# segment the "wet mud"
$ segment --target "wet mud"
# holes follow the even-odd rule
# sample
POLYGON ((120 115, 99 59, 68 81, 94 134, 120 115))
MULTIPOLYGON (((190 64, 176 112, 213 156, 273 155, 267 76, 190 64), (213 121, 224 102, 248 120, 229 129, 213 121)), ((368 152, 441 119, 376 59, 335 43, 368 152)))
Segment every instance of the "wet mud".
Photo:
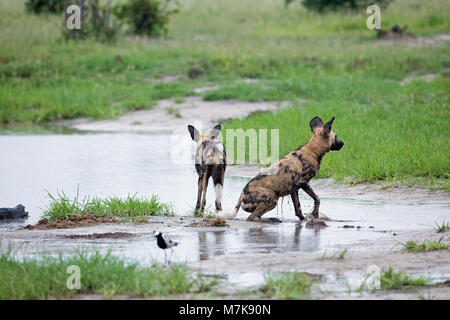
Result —
POLYGON ((210 219, 205 219, 197 222, 193 222, 189 224, 189 226, 194 227, 224 227, 229 226, 225 220, 220 218, 208 218, 210 219))
POLYGON ((133 237, 133 234, 124 232, 108 232, 106 233, 101 233, 83 234, 63 235, 63 237, 71 239, 102 239, 106 238, 111 239, 126 238, 133 237))
POLYGON ((47 219, 41 219, 37 224, 33 225, 27 225, 22 229, 29 230, 42 230, 57 229, 76 228, 90 226, 102 223, 113 223, 118 221, 117 219, 109 217, 98 217, 91 213, 84 213, 82 214, 78 214, 68 215, 68 217, 62 220, 54 221, 51 222, 47 219))

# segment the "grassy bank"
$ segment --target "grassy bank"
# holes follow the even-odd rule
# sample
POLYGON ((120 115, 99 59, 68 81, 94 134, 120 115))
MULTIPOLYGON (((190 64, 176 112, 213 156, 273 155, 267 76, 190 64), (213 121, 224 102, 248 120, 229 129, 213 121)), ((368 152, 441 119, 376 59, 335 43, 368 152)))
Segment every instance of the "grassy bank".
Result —
POLYGON ((315 281, 309 275, 295 272, 289 272, 277 273, 269 271, 264 274, 264 284, 258 293, 264 298, 287 299, 310 299, 310 291, 315 281))
POLYGON ((231 1, 189 0, 181 2, 180 13, 173 16, 166 39, 123 37, 113 44, 103 44, 92 42, 65 42, 60 39, 61 18, 57 16, 37 16, 25 13, 23 1, 0 0, 0 119, 0 123, 31 122, 35 123, 86 116, 94 118, 115 117, 127 110, 151 108, 157 99, 195 95, 193 89, 207 85, 219 85, 219 89, 200 94, 207 100, 224 99, 290 101, 292 107, 274 114, 262 114, 226 123, 225 128, 275 128, 280 130, 280 157, 310 139, 309 120, 317 114, 325 119, 336 116, 334 129, 346 144, 343 151, 325 156, 320 175, 355 182, 382 180, 399 180, 403 183, 419 183, 450 190, 449 178, 448 121, 450 117, 449 100, 450 42, 435 39, 436 34, 450 33, 450 4, 447 0, 419 1, 396 0, 386 9, 382 9, 382 27, 386 29, 395 25, 408 25, 408 31, 417 37, 407 40, 380 41, 365 25, 368 16, 364 10, 353 14, 338 12, 321 15, 308 12, 297 2, 286 9, 282 0, 261 0, 231 1), (164 83, 158 80, 168 75, 183 75, 176 82, 164 83), (430 82, 422 81, 420 75, 436 74, 437 78, 430 82), (187 74, 196 68, 201 76, 191 80, 187 74), (402 85, 401 80, 413 76, 411 81, 402 85), (256 78, 258 82, 247 82, 245 78, 256 78))
POLYGON ((390 268, 382 271, 380 277, 380 285, 382 290, 401 289, 408 289, 412 288, 425 286, 431 283, 431 279, 423 276, 414 277, 409 275, 403 271, 395 271, 391 266, 390 268))
MULTIPOLYGON (((280 130, 280 155, 282 156, 308 141, 312 134, 308 125, 310 120, 317 114, 327 121, 333 116, 337 116, 332 129, 346 145, 340 152, 330 152, 324 159, 320 176, 342 179, 350 177, 352 182, 384 180, 402 180, 416 182, 423 182, 450 190, 449 178, 450 170, 449 164, 450 152, 446 146, 450 133, 447 124, 450 115, 449 110, 448 79, 437 80, 431 84, 422 82, 415 83, 406 88, 382 79, 372 80, 360 78, 360 91, 354 92, 352 85, 355 80, 334 78, 327 83, 321 83, 318 90, 311 88, 306 95, 320 95, 294 107, 280 111, 275 114, 261 114, 229 123, 225 128, 267 128, 280 130), (353 101, 349 101, 348 96, 354 96, 353 101)), ((315 82, 305 79, 299 81, 307 87, 313 87, 315 82)))
POLYGON ((86 197, 81 199, 78 194, 72 199, 67 196, 63 191, 54 196, 48 193, 49 203, 43 213, 42 218, 46 219, 51 222, 58 221, 68 218, 69 215, 81 215, 87 213, 93 214, 96 217, 110 217, 119 218, 125 220, 135 220, 139 221, 148 219, 149 216, 173 216, 174 214, 171 204, 161 202, 157 195, 153 195, 149 198, 147 197, 127 196, 126 198, 112 197, 103 198, 93 197, 86 197))
POLYGON ((189 274, 187 266, 180 264, 173 264, 169 266, 155 263, 147 267, 142 266, 135 262, 110 254, 102 254, 98 252, 80 252, 68 255, 53 256, 43 255, 30 258, 19 259, 11 252, 0 254, 0 299, 32 299, 67 298, 80 294, 99 294, 107 298, 111 298, 117 295, 128 295, 132 297, 158 297, 179 296, 185 294, 207 292, 212 288, 213 283, 202 278, 189 274), (67 272, 69 266, 78 266, 80 271, 80 289, 69 289, 67 285, 68 279, 74 271, 67 272))

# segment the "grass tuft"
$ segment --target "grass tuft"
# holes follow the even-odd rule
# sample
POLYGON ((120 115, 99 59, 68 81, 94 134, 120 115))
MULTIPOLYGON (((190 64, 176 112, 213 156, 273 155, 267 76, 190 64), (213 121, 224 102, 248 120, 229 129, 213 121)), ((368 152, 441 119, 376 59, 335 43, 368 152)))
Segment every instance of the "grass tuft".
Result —
POLYGON ((441 237, 438 241, 426 240, 422 242, 421 242, 410 240, 402 244, 402 250, 408 252, 425 252, 439 250, 445 250, 449 248, 448 244, 442 243, 443 237, 441 237))
POLYGON ((437 233, 444 233, 449 231, 450 229, 450 224, 447 220, 447 222, 443 222, 443 223, 439 225, 437 222, 436 225, 435 229, 437 233))
POLYGON ((170 106, 165 108, 168 114, 170 114, 178 118, 181 118, 182 117, 180 111, 180 109, 173 106, 170 106))
POLYGON ((277 273, 268 271, 264 276, 265 284, 260 290, 262 296, 266 298, 287 299, 310 299, 309 293, 314 282, 308 274, 305 274, 294 272, 287 272, 277 273))
POLYGON ((200 218, 215 218, 217 215, 217 211, 211 206, 206 206, 203 211, 197 210, 194 208, 193 208, 189 211, 191 212, 193 216, 200 218))
POLYGON ((346 247, 345 249, 339 250, 334 252, 330 254, 328 254, 326 250, 320 258, 322 260, 330 260, 328 259, 335 260, 341 260, 345 259, 346 254, 348 253, 348 249, 346 247))
POLYGON ((430 279, 422 276, 418 277, 413 277, 408 275, 403 271, 395 272, 392 267, 386 270, 382 270, 380 278, 381 290, 400 289, 406 289, 416 287, 424 286, 430 283, 430 279))
POLYGON ((45 210, 42 217, 49 220, 50 222, 62 220, 68 217, 68 215, 77 215, 85 213, 91 213, 98 217, 117 217, 121 218, 141 221, 150 216, 174 216, 173 206, 168 203, 162 203, 157 195, 153 194, 150 198, 146 197, 137 197, 136 194, 132 196, 128 195, 126 198, 122 198, 113 196, 102 199, 97 197, 85 197, 81 199, 78 192, 72 200, 63 192, 59 192, 54 197, 51 193, 47 192, 50 201, 45 210))

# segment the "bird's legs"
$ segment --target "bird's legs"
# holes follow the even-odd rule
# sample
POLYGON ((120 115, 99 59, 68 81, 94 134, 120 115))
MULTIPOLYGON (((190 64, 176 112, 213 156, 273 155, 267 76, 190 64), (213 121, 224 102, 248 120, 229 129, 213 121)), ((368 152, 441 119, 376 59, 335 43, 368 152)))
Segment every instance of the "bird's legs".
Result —
POLYGON ((171 252, 168 262, 169 266, 170 265, 173 254, 173 248, 171 248, 171 252))

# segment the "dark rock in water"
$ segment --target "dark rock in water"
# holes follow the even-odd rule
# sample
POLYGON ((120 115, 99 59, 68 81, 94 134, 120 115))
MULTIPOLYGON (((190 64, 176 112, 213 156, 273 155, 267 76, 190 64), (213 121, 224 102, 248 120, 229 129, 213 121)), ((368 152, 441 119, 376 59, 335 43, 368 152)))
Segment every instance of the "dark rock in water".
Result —
POLYGON ((309 220, 306 224, 306 227, 310 228, 313 227, 327 227, 328 225, 323 221, 319 219, 311 219, 313 220, 309 220))
POLYGON ((19 204, 14 208, 0 208, 0 220, 5 219, 11 219, 26 218, 28 217, 28 213, 23 205, 19 204))

